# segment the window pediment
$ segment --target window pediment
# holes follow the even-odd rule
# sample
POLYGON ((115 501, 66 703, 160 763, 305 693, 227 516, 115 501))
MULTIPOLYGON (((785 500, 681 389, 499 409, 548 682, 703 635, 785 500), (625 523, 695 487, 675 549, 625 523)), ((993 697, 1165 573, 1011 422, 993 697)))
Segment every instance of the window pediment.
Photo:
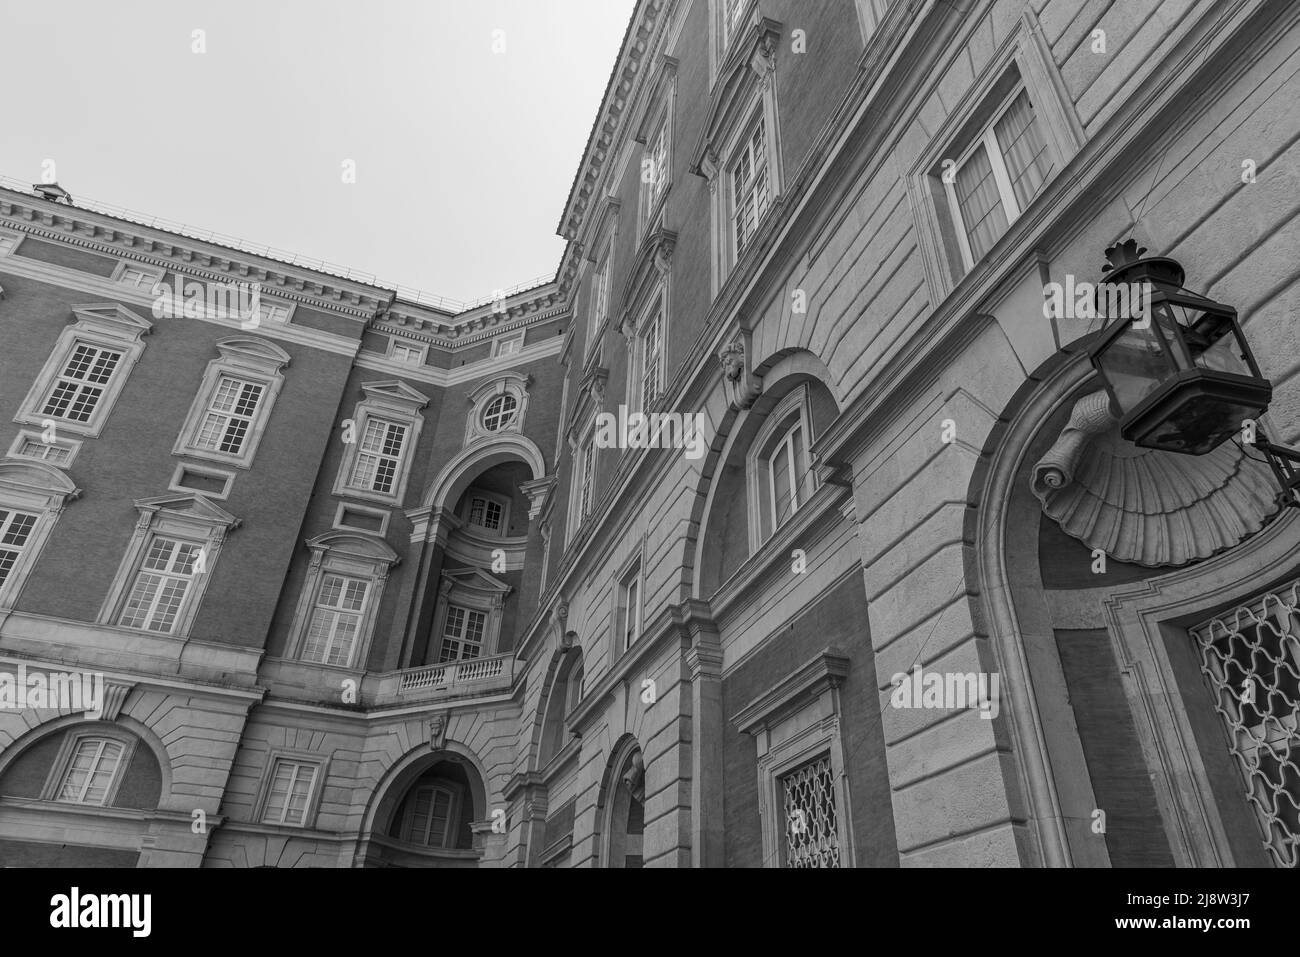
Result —
POLYGON ((388 409, 407 415, 413 415, 424 408, 430 402, 430 398, 419 391, 398 380, 362 383, 362 389, 369 403, 376 409, 388 409))
POLYGON ((6 499, 24 503, 38 504, 45 508, 62 508, 66 503, 79 497, 81 491, 64 472, 41 461, 24 460, 0 462, 0 492, 6 493, 6 499))
POLYGON ((625 308, 620 326, 626 336, 634 332, 633 324, 641 317, 647 302, 659 289, 668 271, 677 238, 676 232, 659 227, 649 233, 640 248, 623 292, 623 301, 625 308))
POLYGON ((229 531, 236 529, 241 523, 240 519, 216 505, 202 495, 190 496, 165 496, 136 500, 133 504, 140 513, 141 522, 149 522, 156 516, 166 516, 229 531))
POLYGON ((269 341, 260 338, 236 336, 224 338, 218 341, 216 345, 223 358, 232 366, 241 367, 265 374, 275 375, 290 363, 291 358, 287 352, 269 341))
POLYGON ((472 567, 445 570, 441 588, 444 594, 455 592, 461 597, 476 596, 488 604, 500 604, 512 590, 512 586, 480 568, 472 567))
POLYGON ((77 327, 98 332, 116 338, 133 342, 152 331, 153 323, 131 310, 117 303, 72 305, 77 327))
POLYGON ((400 562, 400 556, 384 540, 366 535, 348 532, 328 532, 311 539, 305 543, 312 552, 314 558, 318 559, 327 552, 345 558, 385 565, 391 567, 400 562))
POLYGON ((769 77, 774 67, 776 48, 781 36, 782 23, 759 15, 755 8, 750 24, 739 33, 720 71, 720 78, 699 140, 692 154, 689 170, 712 181, 720 169, 726 145, 741 124, 747 122, 755 90, 769 77))

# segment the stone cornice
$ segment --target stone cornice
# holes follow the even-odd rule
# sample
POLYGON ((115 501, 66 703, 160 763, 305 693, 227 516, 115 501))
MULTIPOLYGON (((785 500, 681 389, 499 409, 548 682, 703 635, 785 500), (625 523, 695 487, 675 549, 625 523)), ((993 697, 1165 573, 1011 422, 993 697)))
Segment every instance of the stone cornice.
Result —
POLYGON ((638 80, 644 74, 645 58, 651 47, 650 41, 665 19, 664 13, 671 0, 639 0, 625 36, 570 191, 557 231, 562 238, 570 240, 576 239, 608 159, 615 154, 615 137, 631 104, 631 96, 638 80))
POLYGON ((193 278, 219 282, 259 282, 275 297, 367 320, 392 299, 392 291, 332 275, 303 269, 270 259, 124 220, 79 207, 56 203, 0 187, 0 217, 6 217, 10 226, 38 239, 81 247, 90 251, 162 267, 193 278))
POLYGON ((742 732, 755 735, 777 721, 806 698, 829 688, 839 688, 849 674, 850 659, 838 648, 826 648, 812 659, 792 672, 747 704, 729 720, 742 732))

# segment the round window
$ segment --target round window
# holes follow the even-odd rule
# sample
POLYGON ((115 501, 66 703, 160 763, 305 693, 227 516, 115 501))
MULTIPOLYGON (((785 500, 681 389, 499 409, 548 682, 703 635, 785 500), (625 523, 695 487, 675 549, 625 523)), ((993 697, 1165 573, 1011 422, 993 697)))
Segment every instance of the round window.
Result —
POLYGON ((514 395, 506 393, 494 397, 487 405, 484 410, 482 422, 485 429, 494 432, 506 427, 514 420, 517 410, 518 402, 514 395))

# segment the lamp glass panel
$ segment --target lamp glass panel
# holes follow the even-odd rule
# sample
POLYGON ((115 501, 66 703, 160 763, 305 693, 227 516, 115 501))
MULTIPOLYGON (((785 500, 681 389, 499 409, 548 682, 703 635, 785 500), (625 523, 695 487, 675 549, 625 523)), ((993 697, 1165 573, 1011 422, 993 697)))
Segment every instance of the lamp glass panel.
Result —
POLYGON ((1170 373, 1169 361, 1151 323, 1142 328, 1131 322, 1097 358, 1097 364, 1110 385, 1121 414, 1129 412, 1147 395, 1154 391, 1170 373))
POLYGON ((1245 355, 1246 349, 1230 316, 1186 307, 1178 307, 1183 314, 1183 323, 1186 327, 1186 341, 1196 366, 1205 370, 1229 373, 1253 378, 1255 374, 1245 355))

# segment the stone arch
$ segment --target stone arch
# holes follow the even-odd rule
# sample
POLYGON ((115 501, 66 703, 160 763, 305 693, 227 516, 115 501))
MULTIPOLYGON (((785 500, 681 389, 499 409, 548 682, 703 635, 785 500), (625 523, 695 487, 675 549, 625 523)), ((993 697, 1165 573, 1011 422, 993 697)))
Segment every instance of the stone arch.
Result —
POLYGON ((553 651, 543 677, 542 692, 533 716, 531 732, 529 737, 530 749, 528 765, 532 770, 541 771, 552 756, 564 747, 561 727, 561 742, 554 752, 547 752, 545 745, 551 729, 551 723, 556 720, 563 722, 564 714, 564 700, 553 700, 556 693, 567 694, 568 682, 586 665, 582 649, 576 642, 569 648, 558 648, 553 651))
POLYGON ((45 740, 74 728, 80 730, 92 728, 97 725, 116 727, 131 734, 147 747, 158 767, 160 784, 156 807, 160 810, 181 810, 188 814, 193 808, 193 798, 174 795, 172 763, 165 744, 151 728, 126 714, 121 714, 114 720, 88 721, 83 713, 54 715, 15 738, 0 750, 0 779, 20 757, 45 740))
POLYGON ((493 466, 518 459, 530 467, 534 481, 543 478, 546 473, 545 459, 539 447, 530 438, 518 433, 509 433, 473 443, 465 448, 448 462, 427 489, 422 501, 423 507, 452 508, 477 475, 493 466))
POLYGON ((757 366, 755 374, 763 379, 763 390, 748 408, 741 410, 729 407, 706 458, 693 506, 683 571, 687 596, 708 600, 720 582, 727 560, 718 550, 738 547, 748 551, 748 524, 744 524, 745 540, 738 544, 728 539, 736 536, 734 516, 720 510, 745 512, 748 500, 744 462, 750 444, 759 433, 766 417, 789 392, 806 382, 810 385, 815 429, 820 433, 837 415, 842 405, 834 378, 827 367, 814 355, 804 350, 791 348, 774 353, 757 366))
POLYGON ((632 733, 625 733, 617 741, 611 750, 605 766, 598 795, 593 847, 594 862, 597 867, 624 866, 609 863, 611 852, 617 853, 620 849, 620 832, 616 816, 627 813, 630 808, 626 799, 632 796, 623 779, 626 770, 632 761, 643 754, 639 740, 632 733))
POLYGON ((1090 831, 1090 810, 1106 806, 1097 790, 1114 771, 1088 755, 1087 702, 1072 695, 1073 686, 1061 644, 1084 634, 1115 661, 1115 675, 1101 677, 1130 715, 1139 767, 1128 774, 1139 784, 1149 778, 1157 839, 1135 853, 1164 854, 1168 862, 1184 866, 1251 863, 1241 817, 1214 797, 1232 786, 1226 755, 1214 753, 1222 733, 1193 712, 1198 676, 1179 644, 1187 626, 1218 612, 1253 579, 1264 586, 1300 573, 1294 554, 1300 516, 1271 517, 1262 528, 1224 551, 1174 567, 1147 567, 1123 561, 1109 562, 1106 576, 1096 587, 1071 586, 1070 605, 1047 593, 1064 586, 1045 581, 1044 542, 1056 541, 1086 557, 1088 544, 1068 537, 1031 494, 1030 469, 1072 419, 1076 402, 1101 386, 1085 354, 1096 333, 1072 343, 1033 371, 1005 406, 985 443, 967 491, 965 570, 972 616, 988 639, 995 658, 989 668, 1001 673, 1001 701, 1033 835, 1024 860, 1046 866, 1133 865, 1090 831), (1093 623, 1089 629, 1060 633, 1062 619, 1074 614, 1093 623))

